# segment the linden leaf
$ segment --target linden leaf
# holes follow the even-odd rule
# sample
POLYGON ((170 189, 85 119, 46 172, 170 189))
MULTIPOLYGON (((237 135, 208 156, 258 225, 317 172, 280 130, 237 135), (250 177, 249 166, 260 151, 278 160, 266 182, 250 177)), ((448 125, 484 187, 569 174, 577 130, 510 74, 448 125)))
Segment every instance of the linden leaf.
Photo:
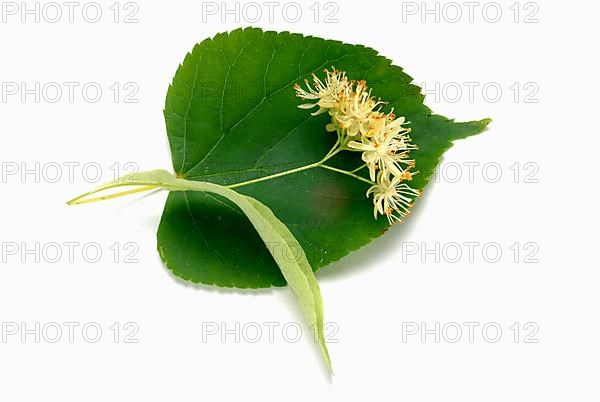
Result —
MULTIPOLYGON (((319 161, 335 143, 335 137, 324 130, 330 118, 325 114, 314 116, 299 108, 293 85, 330 66, 346 72, 349 79, 366 80, 374 95, 388 102, 388 106, 411 122, 411 137, 419 149, 411 152, 419 172, 410 187, 423 190, 445 150, 449 148, 454 140, 481 133, 490 120, 460 123, 432 113, 423 103, 424 97, 408 75, 374 50, 363 46, 289 33, 264 32, 256 27, 219 34, 198 44, 179 67, 168 92, 164 111, 174 170, 178 176, 193 181, 206 181, 224 185, 230 185, 271 175, 319 161)), ((166 265, 174 274, 190 281, 226 287, 255 288, 286 285, 286 279, 249 219, 236 204, 221 196, 203 192, 171 192, 167 200, 157 235, 160 254, 166 265)), ((364 196, 369 185, 330 170, 316 168, 240 187, 235 189, 267 206, 299 242, 313 271, 337 260, 383 234, 388 226, 386 219, 373 220, 373 202, 364 196)), ((341 153, 330 161, 337 167, 350 170, 362 164, 356 153, 341 153)))

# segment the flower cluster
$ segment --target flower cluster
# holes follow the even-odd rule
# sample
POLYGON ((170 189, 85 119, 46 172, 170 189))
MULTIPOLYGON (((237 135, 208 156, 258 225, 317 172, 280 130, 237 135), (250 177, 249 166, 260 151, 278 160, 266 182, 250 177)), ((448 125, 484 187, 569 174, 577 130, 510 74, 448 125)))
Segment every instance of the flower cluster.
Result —
POLYGON ((408 124, 404 117, 396 116, 393 112, 383 113, 382 108, 385 103, 373 97, 364 80, 358 81, 348 80, 346 73, 334 69, 325 71, 326 77, 323 81, 313 73, 313 84, 305 80, 306 90, 296 83, 296 96, 313 102, 299 105, 303 109, 319 108, 312 115, 328 112, 332 121, 325 126, 328 131, 337 133, 336 151, 343 150, 362 152, 362 158, 368 171, 372 185, 367 192, 367 197, 373 194, 374 216, 385 215, 390 224, 401 220, 409 214, 413 200, 421 195, 421 191, 410 188, 405 182, 412 180, 412 176, 418 172, 410 172, 416 162, 410 158, 410 151, 416 148, 409 135, 411 129, 404 126, 408 124))

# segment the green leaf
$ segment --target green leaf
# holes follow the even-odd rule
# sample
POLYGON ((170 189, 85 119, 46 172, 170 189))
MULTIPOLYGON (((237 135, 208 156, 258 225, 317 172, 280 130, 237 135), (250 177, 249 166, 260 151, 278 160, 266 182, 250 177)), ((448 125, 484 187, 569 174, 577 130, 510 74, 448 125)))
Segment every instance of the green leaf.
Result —
MULTIPOLYGON (((424 188, 444 152, 455 140, 482 132, 490 120, 461 123, 433 114, 423 103, 423 96, 406 73, 371 48, 296 34, 269 32, 250 28, 219 34, 195 46, 178 69, 168 92, 164 112, 174 168, 178 176, 195 181, 206 181, 227 185, 262 177, 319 161, 335 142, 335 135, 325 132, 328 115, 311 116, 306 110, 298 109, 293 85, 330 66, 347 72, 349 79, 365 79, 375 95, 388 102, 395 112, 411 121, 411 136, 420 149, 411 153, 417 161, 416 170, 420 171, 410 186, 420 189, 424 188)), ((227 287, 254 288, 285 285, 286 280, 248 219, 235 204, 220 196, 206 193, 176 192, 169 195, 158 232, 158 247, 162 258, 174 274, 190 281, 227 287)), ((373 220, 372 201, 364 196, 369 185, 329 170, 316 168, 235 189, 268 206, 300 243, 314 271, 341 258, 383 234, 388 226, 386 219, 373 220)), ((361 164, 359 154, 343 152, 329 162, 337 167, 354 168, 361 164)))
POLYGON ((153 171, 130 174, 101 186, 68 202, 70 204, 82 203, 104 198, 89 199, 91 195, 110 189, 125 186, 142 186, 141 189, 156 188, 166 189, 171 192, 198 192, 202 194, 211 194, 227 200, 237 207, 246 217, 268 250, 297 299, 310 327, 314 330, 318 342, 327 365, 331 370, 331 363, 324 337, 324 327, 323 302, 318 283, 301 247, 287 227, 276 217, 270 209, 257 200, 217 184, 179 179, 164 170, 153 171), (291 249, 294 253, 290 254, 291 249))

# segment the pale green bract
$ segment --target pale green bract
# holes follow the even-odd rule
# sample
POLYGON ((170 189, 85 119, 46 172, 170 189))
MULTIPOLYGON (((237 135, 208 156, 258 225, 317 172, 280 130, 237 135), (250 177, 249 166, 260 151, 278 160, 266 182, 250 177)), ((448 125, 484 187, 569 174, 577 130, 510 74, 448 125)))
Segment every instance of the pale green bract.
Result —
POLYGON ((309 325, 315 332, 316 339, 319 344, 323 357, 331 371, 331 362, 324 337, 324 325, 323 304, 319 286, 309 263, 302 248, 289 230, 273 213, 268 207, 251 197, 243 195, 226 187, 212 183, 186 180, 177 178, 165 170, 155 170, 131 174, 105 184, 88 193, 69 201, 69 204, 84 203, 91 195, 114 188, 126 186, 140 186, 144 190, 150 188, 159 188, 171 191, 196 191, 212 193, 228 199, 240 208, 248 218, 267 247, 280 269, 290 288, 295 295, 307 320, 309 325), (293 250, 297 251, 292 258, 282 250, 293 250))

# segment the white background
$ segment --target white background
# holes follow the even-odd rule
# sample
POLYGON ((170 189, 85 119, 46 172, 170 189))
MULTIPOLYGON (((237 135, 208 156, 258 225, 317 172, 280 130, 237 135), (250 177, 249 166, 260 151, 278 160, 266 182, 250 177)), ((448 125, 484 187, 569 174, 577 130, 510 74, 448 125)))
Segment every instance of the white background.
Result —
POLYGON ((51 24, 54 13, 21 19, 24 6, 17 2, 17 14, 3 13, 0 25, 0 78, 5 90, 16 84, 79 83, 71 103, 66 90, 55 104, 46 96, 3 94, 0 106, 0 161, 2 165, 0 234, 3 250, 0 272, 0 399, 14 401, 235 400, 294 401, 306 400, 509 401, 600 400, 598 330, 597 195, 598 112, 597 3, 589 1, 518 3, 517 23, 513 1, 501 2, 483 12, 484 1, 477 5, 470 23, 467 6, 458 2, 463 17, 455 23, 457 6, 438 3, 439 23, 434 13, 422 16, 423 4, 391 1, 337 2, 335 7, 319 1, 316 23, 313 2, 299 2, 303 16, 295 23, 293 9, 282 15, 283 1, 276 7, 272 22, 263 3, 261 21, 250 23, 255 11, 238 4, 239 23, 235 14, 207 14, 207 2, 137 2, 136 24, 121 21, 136 8, 121 3, 118 23, 111 2, 99 2, 104 14, 97 24, 83 19, 81 2, 70 24, 64 4, 62 20, 51 24), (166 193, 69 208, 64 201, 93 187, 94 168, 83 172, 85 163, 100 167, 103 181, 112 180, 114 164, 135 163, 140 170, 171 167, 162 114, 165 93, 178 64, 195 43, 218 32, 248 25, 297 32, 372 46, 401 66, 430 92, 426 102, 436 112, 462 120, 494 118, 486 133, 457 143, 444 157, 445 170, 429 188, 407 224, 393 228, 387 235, 318 274, 330 330, 335 377, 329 378, 288 289, 245 292, 187 285, 170 274, 158 258, 155 235, 166 193), (231 330, 239 323, 239 343, 232 334, 206 336, 209 323, 222 323, 231 330), (305 333, 295 344, 280 329, 289 322, 300 322, 305 333), (89 263, 82 255, 83 245, 94 243, 103 251, 99 263, 89 263), (104 92, 96 104, 83 97, 81 87, 96 82, 104 92), (56 263, 48 256, 25 253, 37 245, 50 253, 57 242, 64 256, 56 263), (124 103, 126 82, 137 86, 136 103, 124 103), (125 243, 136 244, 135 263, 125 263, 125 243), (262 326, 262 336, 255 344, 244 334, 254 338, 253 323, 262 326), (72 262, 67 254, 67 242, 78 242, 72 262), (265 322, 278 323, 271 343, 265 322), (65 322, 77 322, 71 344, 65 322), (479 243, 470 263, 467 242, 479 243), (117 81, 122 89, 116 103, 111 86, 117 81), (464 82, 477 83, 472 99, 464 82), (498 262, 489 262, 498 247, 503 253, 498 262), (103 329, 99 342, 91 342, 97 327, 103 329), (475 323, 472 343, 465 322, 475 323), (62 337, 54 344, 56 325, 62 327, 62 337), (433 332, 422 339, 421 324, 433 332), (500 20, 493 24, 497 7, 503 11, 500 20), (122 249, 115 264, 114 242, 122 249), (137 327, 132 344, 124 338, 137 327), (457 243, 463 255, 454 263, 457 243), (69 178, 68 163, 78 164, 69 178), (454 343, 456 325, 463 335, 454 343), (439 247, 439 255, 421 253, 439 247), (497 100, 493 88, 503 89, 497 100), (116 343, 114 322, 120 329, 116 343), (503 331, 495 343, 497 327, 503 331), (494 183, 498 167, 502 176, 494 183))

